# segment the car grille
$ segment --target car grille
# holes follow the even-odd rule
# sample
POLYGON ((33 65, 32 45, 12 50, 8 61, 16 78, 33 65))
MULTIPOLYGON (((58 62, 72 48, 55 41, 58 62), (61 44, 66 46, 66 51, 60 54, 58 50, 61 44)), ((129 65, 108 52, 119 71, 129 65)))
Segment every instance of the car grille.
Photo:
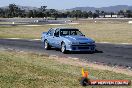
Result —
POLYGON ((95 46, 96 45, 72 45, 72 49, 74 50, 79 49, 83 49, 81 50, 88 49, 93 50, 95 46))
POLYGON ((96 45, 72 45, 72 47, 87 47, 94 46, 96 45))
POLYGON ((87 43, 78 43, 81 44, 89 44, 87 43))
POLYGON ((89 49, 89 47, 78 47, 78 49, 89 49))

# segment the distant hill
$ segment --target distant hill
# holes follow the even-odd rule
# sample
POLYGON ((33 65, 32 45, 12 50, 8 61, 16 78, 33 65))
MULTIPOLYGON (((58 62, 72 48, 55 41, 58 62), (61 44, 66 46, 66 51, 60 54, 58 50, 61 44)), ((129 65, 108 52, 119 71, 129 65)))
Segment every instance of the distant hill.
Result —
POLYGON ((18 5, 19 8, 23 10, 29 11, 30 10, 38 10, 38 8, 37 7, 27 6, 20 6, 18 5))
POLYGON ((77 7, 69 9, 65 9, 68 11, 76 10, 87 11, 87 12, 90 11, 94 12, 96 10, 104 11, 109 12, 117 12, 121 10, 132 10, 132 6, 124 5, 117 5, 115 6, 103 7, 99 8, 93 7, 77 7))
MULTIPOLYGON (((58 10, 61 12, 70 11, 75 10, 88 11, 86 12, 90 11, 94 12, 96 10, 104 11, 109 12, 117 12, 121 10, 132 10, 132 6, 124 5, 117 5, 115 6, 103 7, 99 8, 93 7, 77 7, 69 9, 63 10, 58 10)), ((24 6, 16 5, 23 10, 27 11, 32 10, 38 10, 38 8, 36 7, 28 6, 24 6)), ((9 7, 7 6, 3 7, 0 7, 0 8, 4 8, 5 9, 9 7)))

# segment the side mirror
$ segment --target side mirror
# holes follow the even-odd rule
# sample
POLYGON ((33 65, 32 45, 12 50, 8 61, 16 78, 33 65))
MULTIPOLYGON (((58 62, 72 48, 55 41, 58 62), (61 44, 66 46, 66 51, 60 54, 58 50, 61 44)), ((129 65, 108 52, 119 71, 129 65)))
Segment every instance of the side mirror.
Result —
POLYGON ((85 38, 85 35, 81 35, 84 36, 85 38))

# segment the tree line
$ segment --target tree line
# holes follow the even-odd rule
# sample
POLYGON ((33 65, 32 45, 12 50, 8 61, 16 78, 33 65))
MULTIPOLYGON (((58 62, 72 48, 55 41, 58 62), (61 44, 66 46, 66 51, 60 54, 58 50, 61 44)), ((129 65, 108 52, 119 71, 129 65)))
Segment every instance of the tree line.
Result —
POLYGON ((132 16, 132 10, 121 10, 118 12, 108 12, 97 10, 93 11, 95 12, 90 11, 86 12, 88 11, 75 10, 62 12, 55 9, 47 9, 46 10, 47 6, 42 6, 36 10, 37 9, 29 10, 27 11, 18 7, 17 5, 13 4, 9 4, 8 8, 0 8, 0 17, 7 18, 19 17, 24 18, 28 17, 29 18, 36 18, 51 17, 56 19, 59 18, 68 18, 66 17, 73 18, 77 18, 75 19, 80 18, 99 18, 100 16, 104 16, 105 18, 105 15, 122 15, 127 18, 131 18, 132 16))

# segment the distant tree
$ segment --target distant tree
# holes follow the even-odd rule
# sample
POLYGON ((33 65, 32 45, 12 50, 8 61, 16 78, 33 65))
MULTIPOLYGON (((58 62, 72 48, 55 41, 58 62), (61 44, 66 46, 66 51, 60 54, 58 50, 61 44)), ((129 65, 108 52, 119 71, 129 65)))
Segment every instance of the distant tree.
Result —
POLYGON ((41 12, 45 12, 47 7, 48 6, 41 6, 40 8, 41 12))
POLYGON ((88 12, 84 11, 83 10, 82 15, 84 18, 88 18, 89 17, 88 12))
POLYGON ((98 17, 98 14, 94 13, 93 14, 93 19, 98 17))
POLYGON ((66 13, 62 12, 64 13, 59 13, 59 17, 63 18, 67 18, 68 16, 69 15, 65 12, 66 13))
POLYGON ((34 16, 32 17, 37 17, 38 12, 35 10, 33 10, 33 14, 34 16))
POLYGON ((99 17, 100 13, 100 11, 99 10, 95 10, 95 12, 96 16, 94 17, 99 17))
POLYGON ((18 15, 18 9, 19 11, 18 7, 14 4, 9 4, 9 13, 10 17, 17 17, 18 15))
POLYGON ((105 11, 101 11, 100 13, 105 19, 105 11))
POLYGON ((75 10, 72 10, 70 13, 70 14, 73 19, 76 15, 75 10))
POLYGON ((110 14, 112 18, 112 15, 114 15, 114 12, 111 12, 110 14))
POLYGON ((10 17, 9 9, 4 9, 3 12, 3 17, 5 18, 9 17, 8 18, 10 17))
POLYGON ((93 16, 93 15, 92 11, 90 11, 89 10, 88 15, 91 19, 93 16))
POLYGON ((50 9, 49 12, 51 15, 51 17, 55 18, 56 21, 59 16, 59 12, 58 11, 54 9, 50 9))
POLYGON ((127 18, 131 18, 132 16, 132 11, 130 10, 126 10, 126 14, 127 18))
POLYGON ((75 18, 74 17, 76 18, 76 20, 81 17, 82 17, 82 11, 80 10, 75 10, 71 11, 71 17, 75 18))
POLYGON ((46 12, 45 14, 47 6, 41 6, 39 9, 41 16, 44 17, 46 16, 46 12))
POLYGON ((124 11, 122 10, 121 9, 118 13, 118 15, 124 15, 124 11))
POLYGON ((18 8, 17 15, 19 17, 26 17, 26 16, 25 13, 26 15, 25 10, 20 10, 22 9, 18 8))
POLYGON ((51 15, 50 10, 46 10, 45 13, 46 17, 51 17, 51 15))
POLYGON ((72 17, 71 14, 71 13, 72 12, 68 11, 64 13, 68 16, 66 17, 72 17))
POLYGON ((27 15, 29 18, 34 17, 34 15, 33 10, 30 10, 27 15))
POLYGON ((4 17, 4 11, 1 7, 0 10, 0 17, 4 17))
POLYGON ((25 17, 26 17, 26 11, 25 10, 21 10, 22 15, 20 16, 25 17))

